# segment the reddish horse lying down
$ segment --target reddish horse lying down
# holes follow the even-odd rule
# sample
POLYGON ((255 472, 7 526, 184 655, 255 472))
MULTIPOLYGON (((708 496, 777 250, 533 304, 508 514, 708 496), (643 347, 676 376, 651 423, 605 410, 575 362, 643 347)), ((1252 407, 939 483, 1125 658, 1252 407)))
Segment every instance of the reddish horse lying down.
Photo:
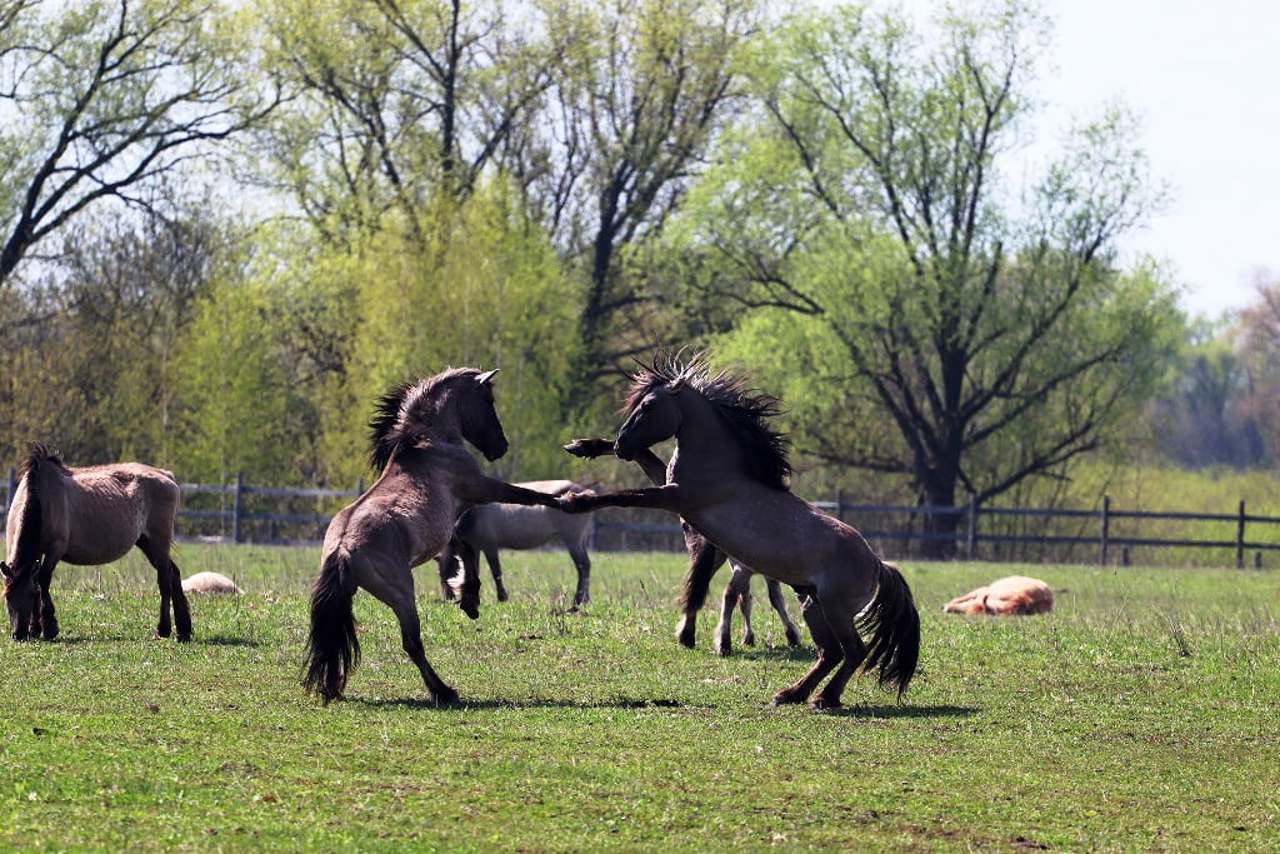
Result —
POLYGON ((1005 615, 1046 613, 1052 610, 1054 601, 1052 590, 1043 581, 1023 576, 1013 576, 1000 579, 987 586, 981 587, 954 599, 944 606, 945 613, 1005 615))

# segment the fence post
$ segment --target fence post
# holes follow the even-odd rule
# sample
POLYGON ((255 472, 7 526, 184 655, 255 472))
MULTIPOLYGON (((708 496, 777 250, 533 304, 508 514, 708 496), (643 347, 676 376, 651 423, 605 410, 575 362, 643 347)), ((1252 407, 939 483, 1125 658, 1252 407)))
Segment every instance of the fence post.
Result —
POLYGON ((1108 558, 1109 536, 1110 508, 1110 497, 1104 494, 1101 516, 1101 529, 1099 563, 1103 566, 1107 566, 1108 558))
POLYGON ((363 495, 364 491, 364 487, 363 476, 358 477, 356 484, 356 491, 357 497, 363 495))
POLYGON ((1254 552, 1253 566, 1255 570, 1262 570, 1262 553, 1260 550, 1254 552))
POLYGON ((966 554, 968 559, 972 560, 976 559, 977 520, 977 511, 976 496, 971 493, 969 496, 968 507, 967 529, 966 542, 966 554))
POLYGON ((241 524, 243 481, 242 472, 238 471, 236 475, 233 508, 233 515, 232 526, 233 542, 237 543, 241 542, 241 524))
POLYGON ((4 509, 6 513, 12 503, 16 489, 17 482, 15 469, 9 466, 7 476, 7 486, 6 499, 4 509))
POLYGON ((1237 531, 1236 534, 1236 566, 1239 570, 1244 568, 1244 563, 1246 512, 1246 502, 1242 498, 1239 503, 1237 531))
POLYGON ((835 517, 844 522, 844 516, 845 494, 843 488, 837 488, 836 500, 835 517))

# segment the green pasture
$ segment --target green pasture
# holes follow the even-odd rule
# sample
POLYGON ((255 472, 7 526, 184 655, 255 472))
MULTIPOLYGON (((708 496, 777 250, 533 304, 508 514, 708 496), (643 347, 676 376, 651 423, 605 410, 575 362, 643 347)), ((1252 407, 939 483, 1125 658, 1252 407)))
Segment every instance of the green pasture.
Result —
POLYGON ((237 577, 246 596, 193 601, 196 641, 189 645, 151 639, 157 601, 150 571, 139 557, 100 570, 62 567, 54 583, 64 633, 56 642, 0 645, 0 847, 20 849, 476 849, 531 850, 784 848, 1067 850, 1276 850, 1280 835, 1280 572, 910 563, 905 569, 924 619, 921 671, 902 705, 864 679, 851 683, 841 713, 769 707, 769 696, 804 672, 813 653, 789 650, 759 588, 756 609, 757 646, 721 660, 709 650, 715 609, 704 611, 694 652, 674 643, 674 598, 684 565, 680 554, 595 555, 593 602, 583 615, 565 612, 573 571, 560 552, 509 553, 505 565, 514 600, 498 607, 487 584, 479 622, 438 601, 433 565, 418 572, 425 641, 431 662, 466 700, 459 708, 434 709, 400 645, 391 613, 364 594, 356 599, 365 653, 345 701, 326 709, 302 694, 297 681, 306 626, 306 591, 318 557, 315 550, 185 546, 176 555, 186 574, 209 568, 237 577), (941 603, 972 586, 1016 570, 1043 578, 1059 591, 1057 611, 1045 617, 1000 619, 943 617, 941 603))

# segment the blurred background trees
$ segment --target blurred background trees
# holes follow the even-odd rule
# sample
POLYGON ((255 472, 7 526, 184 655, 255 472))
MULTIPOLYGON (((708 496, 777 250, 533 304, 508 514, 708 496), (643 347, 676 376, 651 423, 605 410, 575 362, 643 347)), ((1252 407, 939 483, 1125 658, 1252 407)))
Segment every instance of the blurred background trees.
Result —
POLYGON ((887 6, 784 10, 750 0, 465 2, 461 0, 135 0, 77 4, 0 0, 0 453, 10 461, 35 437, 56 444, 76 463, 135 457, 176 469, 183 479, 348 484, 364 473, 364 429, 372 399, 389 384, 454 363, 503 368, 497 394, 513 450, 498 466, 505 477, 562 476, 576 465, 558 449, 572 434, 611 432, 624 371, 656 345, 707 347, 786 399, 802 491, 857 482, 872 497, 944 504, 1057 495, 1071 478, 1096 485, 1104 468, 1135 460, 1191 467, 1274 467, 1280 440, 1280 279, 1260 271, 1253 306, 1225 319, 1185 319, 1176 308, 1176 281, 1153 260, 1123 261, 1116 242, 1158 207, 1164 191, 1133 142, 1133 119, 1109 104, 1062 142, 1056 159, 1028 167, 1024 153, 1051 23, 1022 2, 995 2, 925 21, 887 6))

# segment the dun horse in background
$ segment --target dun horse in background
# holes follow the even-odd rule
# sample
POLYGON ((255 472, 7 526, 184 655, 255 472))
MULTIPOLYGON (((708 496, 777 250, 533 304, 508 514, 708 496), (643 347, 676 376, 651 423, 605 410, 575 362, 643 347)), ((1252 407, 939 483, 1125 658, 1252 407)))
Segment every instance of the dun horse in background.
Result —
MULTIPOLYGON (((679 602, 683 615, 677 627, 676 635, 679 642, 689 648, 694 648, 697 612, 703 607, 712 577, 724 563, 727 556, 698 532, 685 520, 681 518, 681 526, 689 557, 689 564, 679 602)), ((722 656, 730 655, 732 649, 731 632, 733 611, 740 606, 744 619, 743 644, 749 646, 754 644, 754 634, 751 623, 752 597, 750 586, 754 572, 735 560, 730 560, 732 574, 724 592, 714 643, 715 651, 722 656)), ((766 577, 768 599, 783 624, 787 643, 792 647, 799 646, 799 634, 788 613, 780 584, 776 580, 766 577)), ((565 446, 565 450, 577 456, 590 459, 614 453, 613 442, 604 438, 576 439, 565 446)), ((652 450, 644 449, 633 460, 656 487, 666 483, 667 468, 652 450)))
POLYGON ((882 561, 857 531, 792 494, 786 484, 790 471, 784 437, 770 427, 768 420, 779 412, 777 399, 748 391, 743 379, 727 372, 712 373, 701 356, 686 363, 662 358, 636 374, 626 403, 627 416, 615 440, 615 455, 629 461, 658 442, 674 437, 677 446, 662 486, 607 494, 567 495, 560 499, 563 508, 576 513, 613 505, 663 509, 681 516, 718 547, 762 574, 792 586, 804 597, 803 614, 818 648, 818 660, 805 676, 773 697, 775 703, 803 703, 827 675, 836 670, 813 704, 819 708, 838 708, 845 685, 857 669, 878 669, 881 687, 895 687, 900 698, 914 676, 919 652, 919 617, 906 581, 896 569, 882 561), (870 636, 865 644, 859 630, 870 636))
MULTIPOLYGON (((495 410, 492 383, 495 372, 462 367, 398 387, 382 396, 371 424, 371 464, 381 474, 371 488, 333 518, 325 536, 321 568, 312 592, 309 646, 304 686, 327 703, 340 697, 360 653, 351 601, 360 587, 391 608, 399 621, 403 648, 417 666, 435 704, 453 703, 459 695, 433 671, 424 654, 411 569, 437 555, 452 538, 458 504, 499 502, 557 507, 557 498, 487 477, 463 444, 465 439, 492 461, 506 454, 508 443, 495 410)), ((478 579, 473 571, 460 580, 461 606, 473 619, 478 616, 478 579)))
POLYGON ((98 565, 114 562, 136 545, 156 570, 160 599, 160 613, 155 635, 168 638, 172 631, 170 606, 179 641, 190 641, 192 631, 190 612, 181 584, 181 575, 170 554, 180 489, 171 472, 136 463, 70 468, 44 446, 36 443, 20 466, 19 482, 7 519, 7 558, 0 566, 12 632, 15 641, 39 636, 52 641, 60 632, 50 588, 55 568, 60 561, 76 565, 98 565))
MULTIPOLYGON (((460 551, 478 560, 478 554, 483 553, 490 568, 499 603, 509 599, 503 580, 498 549, 527 550, 537 548, 557 538, 568 551, 578 575, 573 610, 590 601, 589 585, 591 565, 587 549, 591 523, 589 515, 571 514, 548 507, 501 504, 488 504, 468 508, 460 514, 455 526, 454 539, 440 561, 441 584, 446 599, 453 598, 452 577, 455 571, 454 554, 459 552, 458 543, 471 547, 460 551)), ((517 487, 556 496, 571 492, 588 492, 586 487, 567 480, 517 482, 517 487)), ((463 568, 466 574, 478 574, 478 568, 463 568)))

